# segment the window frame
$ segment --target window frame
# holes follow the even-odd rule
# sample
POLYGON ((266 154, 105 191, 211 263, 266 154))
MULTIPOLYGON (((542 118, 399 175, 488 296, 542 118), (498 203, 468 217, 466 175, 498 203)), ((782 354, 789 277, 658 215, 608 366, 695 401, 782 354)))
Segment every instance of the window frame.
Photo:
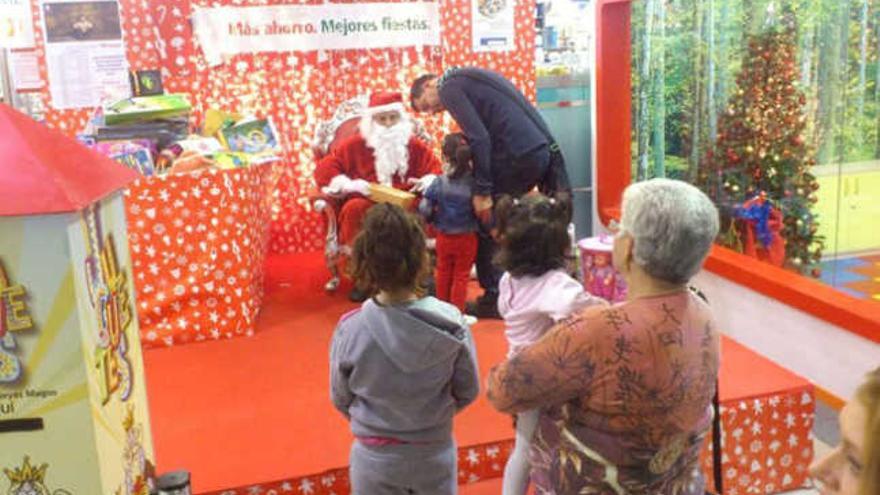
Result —
MULTIPOLYGON (((631 0, 596 0, 595 69, 595 111, 594 160, 596 187, 596 209, 598 220, 604 227, 613 219, 619 219, 622 193, 626 186, 631 183, 631 56, 631 0)), ((858 299, 808 277, 768 264, 715 244, 704 264, 705 269, 738 284, 749 288, 869 340, 880 343, 880 302, 858 299)))

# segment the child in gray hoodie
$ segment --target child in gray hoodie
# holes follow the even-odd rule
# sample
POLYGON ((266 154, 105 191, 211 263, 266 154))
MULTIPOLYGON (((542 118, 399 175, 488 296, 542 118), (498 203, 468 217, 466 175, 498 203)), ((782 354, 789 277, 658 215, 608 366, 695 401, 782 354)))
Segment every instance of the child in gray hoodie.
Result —
POLYGON ((330 353, 331 398, 336 408, 349 419, 355 437, 350 456, 350 479, 353 495, 414 494, 457 494, 457 456, 452 431, 453 416, 476 399, 479 391, 479 375, 473 338, 458 309, 447 303, 421 295, 421 283, 429 270, 424 234, 418 220, 399 207, 388 204, 377 204, 368 211, 361 232, 354 242, 350 271, 358 286, 372 295, 359 309, 342 316, 334 333, 330 353))

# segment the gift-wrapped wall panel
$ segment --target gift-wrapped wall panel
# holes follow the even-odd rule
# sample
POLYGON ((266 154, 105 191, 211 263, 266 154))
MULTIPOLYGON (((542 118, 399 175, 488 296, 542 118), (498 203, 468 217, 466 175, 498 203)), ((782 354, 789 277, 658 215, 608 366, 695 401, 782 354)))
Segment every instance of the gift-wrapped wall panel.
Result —
MULTIPOLYGON (((212 107, 249 112, 272 118, 284 142, 284 170, 274 192, 270 248, 276 252, 292 252, 321 249, 323 240, 323 226, 319 216, 310 210, 305 194, 311 186, 311 176, 314 166, 309 144, 318 121, 328 118, 337 104, 351 97, 380 89, 407 90, 412 79, 425 71, 437 71, 452 65, 476 65, 500 70, 533 98, 535 93, 534 66, 534 0, 517 0, 515 13, 516 47, 510 52, 475 53, 471 50, 471 0, 442 0, 439 5, 442 29, 440 46, 421 47, 248 54, 238 55, 216 67, 208 66, 194 37, 189 19, 193 7, 311 4, 324 4, 324 1, 266 0, 120 0, 120 12, 127 56, 132 69, 162 68, 166 91, 189 93, 193 104, 193 122, 199 122, 206 109, 212 107)), ((47 108, 46 121, 70 135, 82 130, 92 110, 61 111, 51 108, 47 84, 39 96, 47 108)), ((47 81, 44 44, 38 0, 32 0, 41 76, 47 81)), ((430 117, 425 119, 434 136, 439 137, 451 124, 448 118, 430 117)), ((358 0, 327 3, 366 3, 358 0)))

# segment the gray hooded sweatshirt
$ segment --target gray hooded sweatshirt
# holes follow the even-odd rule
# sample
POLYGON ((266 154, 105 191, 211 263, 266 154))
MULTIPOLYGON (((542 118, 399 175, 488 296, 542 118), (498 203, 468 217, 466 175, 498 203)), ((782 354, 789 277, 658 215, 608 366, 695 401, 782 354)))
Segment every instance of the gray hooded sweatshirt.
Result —
POLYGON ((475 400, 479 391, 479 375, 474 342, 470 331, 456 307, 431 297, 427 297, 412 302, 388 306, 380 305, 372 299, 367 300, 361 308, 342 317, 333 336, 330 358, 331 372, 331 398, 336 408, 349 418, 353 435, 361 437, 386 437, 408 442, 444 442, 452 439, 452 421, 454 414, 475 400))

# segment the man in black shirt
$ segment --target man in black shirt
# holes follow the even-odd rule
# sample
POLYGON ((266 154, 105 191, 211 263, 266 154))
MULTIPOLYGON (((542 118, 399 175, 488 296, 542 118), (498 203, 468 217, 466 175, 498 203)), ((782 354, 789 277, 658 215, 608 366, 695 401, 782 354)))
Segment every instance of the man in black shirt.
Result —
POLYGON ((540 185, 544 192, 560 192, 569 188, 567 177, 559 151, 543 120, 525 96, 509 81, 495 72, 477 68, 458 68, 448 70, 441 76, 430 74, 419 77, 413 84, 411 90, 411 103, 415 111, 434 113, 448 111, 467 138, 472 151, 475 183, 473 202, 475 211, 483 222, 476 263, 479 282, 485 293, 475 303, 469 306, 469 312, 480 317, 498 317, 497 306, 498 284, 502 272, 491 262, 497 247, 486 226, 491 223, 491 213, 495 198, 501 195, 519 196, 540 185), (559 160, 552 160, 555 153, 559 160))

